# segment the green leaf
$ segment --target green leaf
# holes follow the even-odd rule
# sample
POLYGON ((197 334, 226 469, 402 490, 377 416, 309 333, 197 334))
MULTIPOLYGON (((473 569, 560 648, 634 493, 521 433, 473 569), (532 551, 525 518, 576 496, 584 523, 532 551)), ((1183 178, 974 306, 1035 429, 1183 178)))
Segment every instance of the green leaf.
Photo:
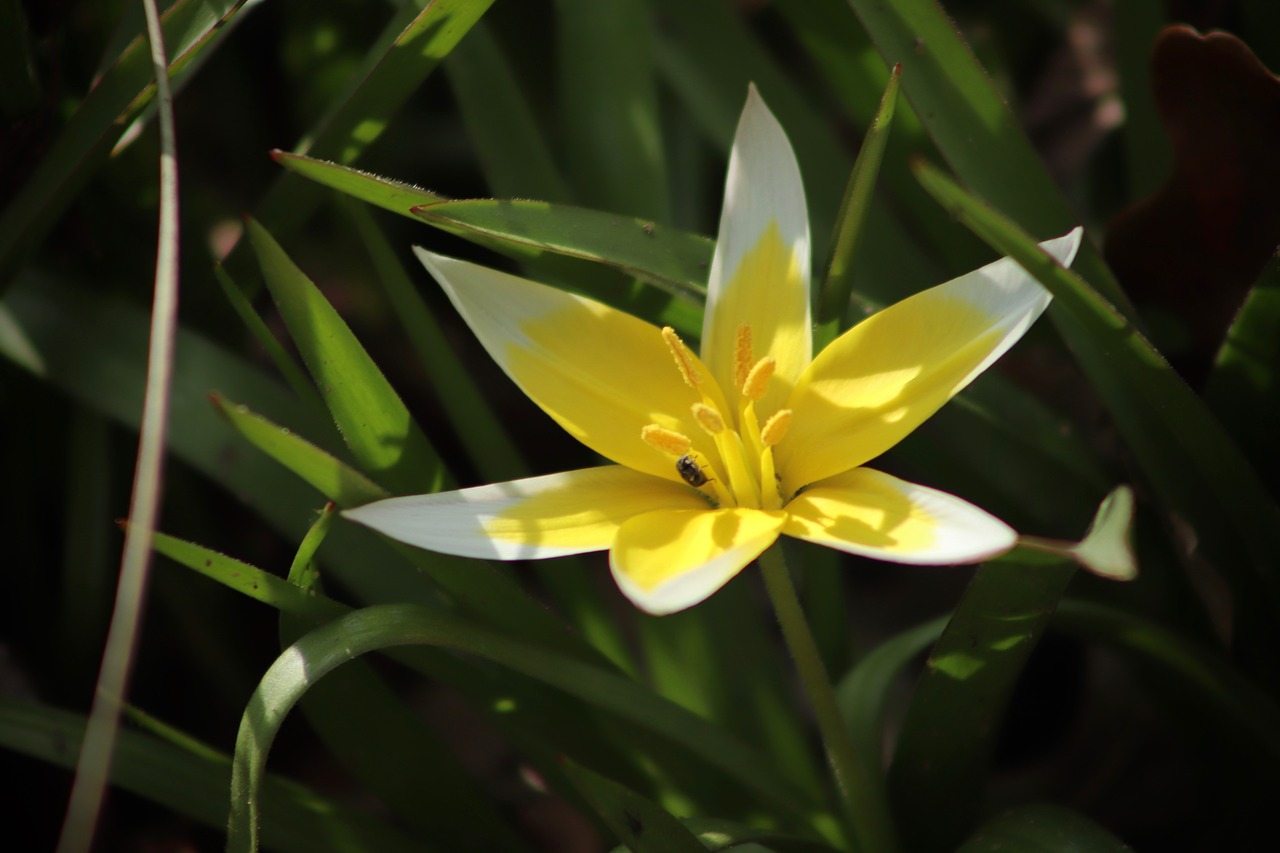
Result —
MULTIPOLYGON (((419 10, 416 4, 406 5, 390 22, 385 32, 369 52, 362 67, 351 78, 345 92, 334 100, 316 128, 311 129, 294 153, 329 159, 347 166, 358 161, 371 143, 376 141, 409 98, 419 91, 424 81, 492 4, 492 0, 435 0, 419 10)), ((257 218, 282 237, 290 235, 307 220, 321 197, 314 186, 286 174, 277 180, 257 210, 257 218)))
POLYGON ((547 252, 608 264, 631 276, 661 287, 692 302, 705 301, 706 285, 714 244, 712 240, 639 218, 538 201, 506 200, 459 200, 427 203, 413 209, 414 215, 428 223, 475 240, 475 235, 493 238, 489 245, 508 243, 521 247, 531 256, 547 252))
MULTIPOLYGON (((155 86, 149 46, 145 34, 139 33, 99 78, 17 194, 10 199, 0 215, 0 293, 7 286, 27 255, 40 245, 51 226, 96 168, 103 163, 123 131, 154 97, 155 86)), ((207 50, 220 43, 228 25, 245 4, 245 0, 178 0, 167 11, 162 22, 171 78, 207 50)))
POLYGON ((1242 745, 1250 760, 1259 759, 1267 763, 1270 780, 1275 780, 1275 767, 1280 764, 1280 707, 1273 697, 1245 678, 1235 666, 1215 651, 1204 648, 1150 620, 1108 606, 1066 599, 1061 604, 1054 621, 1054 628, 1086 639, 1112 646, 1141 664, 1162 673, 1173 687, 1170 693, 1180 703, 1194 708, 1198 713, 1195 725, 1197 732, 1210 732, 1225 742, 1242 745))
POLYGON ((1121 314, 1074 271, 1064 269, 1037 247, 1034 240, 1008 219, 963 190, 934 167, 921 163, 917 169, 921 182, 957 218, 998 251, 1015 259, 1056 297, 1049 313, 1114 417, 1166 511, 1175 515, 1197 541, 1196 548, 1224 574, 1232 586, 1246 635, 1258 640, 1274 635, 1271 616, 1280 606, 1280 573, 1276 572, 1272 532, 1280 521, 1280 513, 1249 464, 1195 394, 1121 314))
MULTIPOLYGON (((111 771, 111 784, 186 817, 218 830, 225 826, 227 795, 231 773, 229 757, 188 737, 182 744, 124 728, 118 735, 111 771)), ((380 821, 283 779, 268 775, 260 788, 267 818, 262 825, 262 840, 269 849, 302 853, 360 853, 372 850, 389 853, 423 853, 428 849, 380 821)), ((74 768, 85 726, 85 717, 42 705, 0 698, 0 744, 9 749, 69 769, 74 768)))
POLYGON ((247 229, 268 286, 295 343, 346 442, 365 470, 397 493, 436 491, 451 481, 444 465, 376 364, 323 295, 297 267, 265 229, 254 220, 248 220, 247 229))
POLYGON ((412 209, 420 205, 442 200, 441 196, 424 189, 402 182, 376 175, 334 162, 276 150, 272 150, 271 155, 275 161, 293 173, 389 211, 413 218, 412 209))
POLYGON ((739 849, 756 853, 834 853, 836 849, 824 842, 771 830, 745 826, 720 819, 708 818, 690 818, 681 820, 685 827, 694 834, 707 850, 717 851, 739 849))
POLYGON ((570 194, 564 179, 554 161, 537 117, 514 72, 491 31, 482 20, 477 23, 445 60, 445 70, 491 193, 497 196, 536 198, 551 201, 569 201, 570 194))
POLYGON ((1096 823, 1078 812, 1059 806, 1047 804, 1034 804, 1009 811, 988 822, 958 849, 958 853, 1124 853, 1132 849, 1096 823))
POLYGON ((562 0, 555 4, 559 92, 567 153, 578 196, 592 206, 631 212, 668 223, 672 217, 651 45, 650 11, 642 0, 614 0, 605 4, 594 0, 562 0))
POLYGON ((836 685, 837 700, 857 750, 862 754, 879 755, 885 752, 885 716, 891 687, 912 662, 938 641, 950 617, 942 617, 904 631, 883 641, 861 658, 855 666, 836 685))
MULTIPOLYGON (((481 792, 450 749, 424 725, 422 719, 362 661, 354 661, 312 688, 301 704, 305 718, 329 751, 371 792, 403 822, 418 829, 422 837, 449 850, 519 851, 527 849, 495 809, 493 802, 481 792)), ((323 591, 314 555, 336 516, 332 502, 323 510, 297 550, 287 581, 309 595, 323 591)), ((286 613, 280 613, 280 648, 286 648, 310 627, 310 620, 286 613)))
POLYGON ((820 350, 836 338, 844 327, 853 288, 852 264, 863 233, 863 226, 868 216, 895 109, 901 70, 896 66, 884 91, 880 107, 869 128, 852 170, 837 219, 836 233, 833 237, 822 290, 818 299, 817 324, 814 335, 815 350, 820 350))
POLYGON ((1037 643, 1073 573, 1074 566, 1057 564, 1022 565, 1010 562, 984 564, 977 570, 964 596, 933 651, 911 699, 888 778, 899 826, 910 849, 951 849, 969 832, 982 804, 991 750, 1010 696, 1029 655, 1037 643), (927 813, 928 821, 917 819, 927 813))
POLYGON ((1280 383, 1276 380, 1280 371, 1280 256, 1270 262, 1253 288, 1227 334, 1227 338, 1218 354, 1205 388, 1205 400, 1257 469, 1264 482, 1269 483, 1274 496, 1280 488, 1280 452, 1276 445, 1276 436, 1280 434, 1280 383))
POLYGON ((605 669, 550 652, 524 640, 485 629, 454 616, 413 605, 379 605, 351 613, 308 634, 277 659, 262 680, 243 716, 235 754, 229 849, 252 849, 258 836, 255 792, 260 784, 270 746, 287 713, 312 684, 337 666, 366 652, 406 645, 429 645, 462 651, 497 662, 558 688, 665 736, 753 794, 762 805, 793 817, 804 811, 793 790, 750 748, 701 719, 674 706, 636 684, 605 669))
MULTIPOLYGON (((914 0, 848 0, 888 67, 901 62, 903 69, 903 92, 949 165, 963 182, 1034 234, 1063 234, 1079 220, 1068 206, 1004 100, 957 31, 955 25, 937 3, 914 0)), ((1074 265, 1114 304, 1133 317, 1125 297, 1097 252, 1086 242, 1074 265)))
POLYGON ((698 839, 675 818, 658 805, 623 786, 566 758, 561 761, 566 775, 616 837, 633 853, 704 853, 705 849, 698 839))

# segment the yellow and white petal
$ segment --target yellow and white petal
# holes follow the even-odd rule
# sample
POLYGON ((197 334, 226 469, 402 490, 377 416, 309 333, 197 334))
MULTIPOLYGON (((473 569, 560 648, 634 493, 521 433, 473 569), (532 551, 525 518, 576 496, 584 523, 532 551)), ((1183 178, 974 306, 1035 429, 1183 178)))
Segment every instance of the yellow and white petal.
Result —
POLYGON ((777 362, 777 373, 759 409, 765 413, 779 409, 812 355, 809 294, 810 242, 806 203, 799 168, 784 131, 752 85, 742 114, 732 148, 717 244, 711 267, 702 340, 702 356, 738 410, 738 391, 734 382, 737 329, 742 323, 751 326, 755 357, 773 356, 777 362))
POLYGON ((661 615, 688 608, 710 596, 771 545, 778 537, 786 518, 783 512, 733 508, 706 511, 662 510, 641 515, 623 524, 610 552, 611 569, 620 590, 638 607, 652 614, 661 615))
MULTIPOLYGON (((899 442, 1013 345, 1048 305, 1052 296, 1015 262, 1006 258, 949 282, 914 295, 864 320, 821 352, 801 378, 787 406, 795 413, 787 436, 775 450, 776 467, 782 473, 784 494, 791 494, 802 486, 866 463, 899 442)), ((1063 264, 1070 263, 1080 242, 1080 229, 1041 245, 1063 264)))
POLYGON ((953 495, 911 483, 868 468, 858 468, 811 486, 787 505, 788 520, 783 533, 842 551, 881 560, 918 565, 948 565, 978 562, 1009 550, 1016 542, 1016 533, 1006 524, 977 507, 953 495))
MULTIPOLYGON (((673 481, 680 481, 672 459, 640 440, 641 430, 650 423, 691 437, 702 434, 690 411, 702 395, 686 384, 659 329, 630 315, 587 298, 464 261, 438 256, 419 248, 415 252, 446 293, 487 351, 527 396, 579 441, 614 462, 673 481)), ((709 382, 710 397, 723 407, 723 395, 709 382)), ((719 457, 711 446, 704 451, 718 468, 719 457)), ((709 378, 706 368, 694 357, 694 368, 709 378)))
POLYGON ((466 557, 506 560, 548 558, 608 549, 622 524, 636 515, 661 510, 708 510, 707 501, 693 489, 618 466, 604 466, 448 492, 391 498, 348 510, 342 515, 392 538, 420 548, 466 557))

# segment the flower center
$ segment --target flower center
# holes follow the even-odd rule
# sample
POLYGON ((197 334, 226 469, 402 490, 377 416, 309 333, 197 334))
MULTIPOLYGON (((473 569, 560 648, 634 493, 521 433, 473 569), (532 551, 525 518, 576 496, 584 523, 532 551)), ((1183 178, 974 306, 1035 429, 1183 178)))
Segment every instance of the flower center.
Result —
POLYGON ((776 368, 775 359, 767 356, 756 360, 753 354, 751 328, 744 324, 737 329, 734 378, 741 396, 740 410, 735 414, 722 412, 708 392, 708 384, 715 381, 702 375, 691 352, 671 327, 664 327, 662 335, 686 384, 698 392, 702 400, 692 405, 692 415, 705 435, 695 439, 652 423, 641 430, 641 438, 653 448, 669 456, 682 479, 720 506, 738 506, 779 510, 783 503, 775 470, 772 449, 784 436, 792 418, 791 409, 775 411, 761 426, 754 404, 763 398, 776 368), (724 471, 717 470, 706 450, 708 440, 714 446, 724 471))

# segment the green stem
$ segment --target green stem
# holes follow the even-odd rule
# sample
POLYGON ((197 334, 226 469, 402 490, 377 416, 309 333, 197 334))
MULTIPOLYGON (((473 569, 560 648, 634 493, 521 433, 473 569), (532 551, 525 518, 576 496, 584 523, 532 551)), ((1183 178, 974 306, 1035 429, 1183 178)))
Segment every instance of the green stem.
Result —
POLYGON ((837 704, 834 692, 813 636, 803 612, 780 545, 775 545, 758 558, 767 590, 788 647, 816 716, 820 732, 850 826, 855 849, 867 853, 891 853, 898 848, 877 756, 858 755, 837 704))

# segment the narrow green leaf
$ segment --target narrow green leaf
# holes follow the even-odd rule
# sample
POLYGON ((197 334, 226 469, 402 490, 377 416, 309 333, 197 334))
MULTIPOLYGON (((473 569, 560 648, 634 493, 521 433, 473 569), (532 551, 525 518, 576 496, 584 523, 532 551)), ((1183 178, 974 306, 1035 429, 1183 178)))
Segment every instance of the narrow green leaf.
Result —
POLYGON ((1174 686, 1172 694, 1204 715, 1196 724, 1197 730, 1213 732, 1225 742, 1237 742, 1255 758, 1259 757, 1271 767, 1270 779, 1274 782, 1274 767, 1280 764, 1280 707, 1273 698, 1243 676, 1233 664, 1214 651, 1202 647, 1150 620, 1107 606, 1082 601, 1064 600, 1054 619, 1054 628, 1092 641, 1106 644, 1166 675, 1174 686))
MULTIPOLYGON (((331 753, 370 791, 403 822, 418 829, 422 837, 445 849, 460 851, 518 851, 526 849, 452 753, 403 700, 387 687, 366 662, 356 660, 309 690, 301 705, 305 718, 331 753)), ((312 560, 337 514, 331 502, 321 513, 299 547, 289 571, 288 582, 310 596, 323 591, 318 567, 312 560)), ((309 619, 280 613, 280 640, 282 651, 311 627, 309 619)))
POLYGON ((630 217, 538 202, 479 200, 452 202, 418 188, 335 164, 276 152, 276 159, 287 168, 320 183, 396 213, 411 216, 517 260, 538 280, 563 284, 659 324, 671 325, 689 339, 697 339, 701 328, 701 313, 694 301, 703 297, 713 244, 706 239, 630 217), (631 276, 687 298, 632 285, 631 276), (567 228, 586 228, 586 234, 566 240, 567 228), (425 205, 436 215, 424 218, 416 209, 425 205), (662 234, 662 240, 645 242, 650 230, 662 234), (618 270, 601 270, 597 264, 582 261, 606 263, 618 270))
POLYGON ((1079 275, 1058 265, 1035 245, 1035 241, 1012 222, 959 187, 936 168, 922 163, 916 171, 924 186, 964 224, 995 249, 1015 259, 1056 297, 1049 313, 1110 410, 1162 503, 1194 534, 1198 549, 1231 583, 1246 626, 1246 637, 1258 629, 1271 636, 1270 617, 1256 611, 1261 607, 1272 614, 1280 607, 1280 574, 1277 570, 1271 533, 1280 519, 1280 513, 1248 462, 1197 397, 1132 325, 1079 275))
POLYGON ((273 149, 271 156, 278 163, 293 173, 394 213, 413 218, 412 208, 442 200, 441 196, 419 187, 376 175, 334 162, 273 149))
POLYGON ((214 264, 215 277, 224 295, 255 341, 265 352, 298 399, 313 406, 317 412, 323 412, 325 407, 318 393, 294 358, 283 347, 258 314, 239 286, 234 282, 221 264, 214 264))
MULTIPOLYGON (((293 153, 331 159, 346 166, 357 162, 372 143, 379 139, 396 114, 487 9, 493 0, 434 0, 419 10, 415 4, 406 5, 390 22, 382 37, 370 50, 362 67, 353 75, 345 92, 333 101, 328 112, 293 153)), ((281 237, 287 237, 305 222, 322 196, 313 185, 299 181, 291 175, 281 175, 257 209, 256 216, 281 237)))
POLYGON ((836 849, 828 844, 820 841, 770 830, 745 826, 720 819, 706 818, 690 818, 682 821, 685 827, 697 837, 707 850, 717 851, 738 849, 760 853, 835 853, 836 849))
POLYGON ((832 238, 824 282, 817 303, 817 325, 814 332, 814 350, 819 350, 835 339, 844 327, 853 288, 853 261, 863 233, 863 226, 867 219, 894 115, 901 72, 900 66, 895 66, 884 92, 880 107, 869 128, 853 167, 837 218, 836 231, 832 238))
POLYGON ((1280 434, 1280 340, 1280 256, 1269 263, 1238 314, 1217 357, 1204 391, 1206 402, 1256 467, 1264 482, 1270 484, 1273 496, 1280 492, 1280 453, 1276 445, 1276 436, 1280 434))
POLYGON ((837 700, 857 749, 863 754, 878 755, 885 753, 885 716, 891 688, 911 663, 938 641, 950 617, 941 617, 903 632, 883 641, 860 659, 856 665, 836 685, 837 700))
MULTIPOLYGON (((1079 220, 1068 206, 1004 100, 938 3, 915 0, 848 0, 851 7, 874 42, 887 66, 902 63, 904 93, 948 164, 963 182, 1034 234, 1063 234, 1079 220)), ((1073 265, 1128 317, 1134 317, 1133 310, 1096 250, 1086 242, 1073 265)))
POLYGON ((714 244, 712 240, 638 218, 546 202, 514 200, 459 200, 428 203, 414 208, 414 215, 430 224, 462 232, 472 232, 540 252, 550 252, 611 265, 636 278, 652 283, 690 300, 703 301, 714 244))
POLYGON ((1039 640, 1075 568, 1067 564, 1020 564, 1009 561, 981 565, 933 651, 907 711, 889 775, 890 790, 899 827, 910 849, 952 849, 970 830, 980 810, 991 751, 1010 695, 1029 655, 1039 640), (928 821, 913 818, 928 813, 928 821))
POLYGON ((297 347, 349 448, 372 477, 400 494, 437 490, 451 482, 444 465, 376 364, 324 296, 284 252, 267 231, 254 220, 248 220, 247 229, 268 286, 297 347))
POLYGON ((485 22, 479 20, 445 60, 445 70, 491 193, 496 196, 530 198, 561 202, 570 200, 569 190, 552 157, 536 115, 521 89, 516 75, 485 22))
POLYGON ((705 848, 696 837, 675 818, 658 805, 623 786, 565 757, 562 765, 568 778, 621 843, 633 853, 704 853, 705 848))
MULTIPOLYGON (((664 26, 656 32, 655 57, 666 84, 717 149, 727 155, 749 84, 754 82, 785 130, 799 160, 809 208, 811 237, 816 258, 823 258, 853 161, 845 143, 838 137, 827 115, 815 105, 812 88, 797 82, 749 27, 734 5, 721 2, 687 2, 683 0, 655 0, 664 26)), ((881 209, 867 223, 867 235, 857 261, 859 282, 875 282, 887 290, 875 294, 888 303, 938 282, 939 274, 897 218, 896 211, 881 209)))
POLYGON ((343 506, 352 506, 389 496, 386 491, 358 471, 292 432, 249 410, 246 406, 234 403, 215 393, 210 399, 228 419, 232 427, 270 457, 301 478, 327 498, 343 506))
MULTIPOLYGON (((133 118, 141 112, 155 95, 155 84, 146 34, 139 33, 93 86, 21 189, 7 203, 0 215, 0 293, 6 288, 27 255, 40 245, 49 228, 92 173, 106 158, 110 149, 133 118)), ((173 76, 203 52, 219 44, 230 20, 245 6, 245 0, 177 0, 163 18, 164 40, 170 57, 169 74, 173 76)))
POLYGON ((258 839, 256 796, 272 741, 289 710, 314 682, 341 664, 366 652, 405 645, 430 645, 467 652, 507 666, 660 733, 710 765, 719 768, 767 807, 792 817, 802 813, 801 801, 753 750, 713 726, 616 674, 542 649, 527 641, 483 629, 455 616, 410 605, 380 605, 353 612, 306 635, 280 657, 267 672, 245 711, 235 749, 229 847, 234 850, 253 849, 258 839))
POLYGON ((1124 853, 1132 849, 1102 827, 1082 814, 1060 806, 1048 804, 1036 804, 1018 808, 1001 815, 988 822, 958 849, 958 853, 1067 853, 1124 853))
MULTIPOLYGON (((886 64, 845 0, 775 0, 773 5, 824 79, 857 128, 871 127, 880 105, 879 94, 887 87, 892 63, 886 64)), ((907 165, 910 157, 935 155, 936 150, 910 105, 901 99, 895 113, 893 135, 881 168, 882 181, 893 200, 893 208, 902 212, 904 227, 943 260, 946 270, 974 269, 989 260, 980 243, 958 228, 919 187, 907 165)))
MULTIPOLYGON (((189 738, 182 744, 127 729, 120 731, 111 771, 111 784, 216 830, 225 826, 227 795, 231 774, 230 757, 189 738)), ((386 824, 282 778, 267 776, 262 786, 263 807, 267 816, 262 825, 262 841, 269 849, 297 853, 361 853, 372 850, 389 853, 425 853, 431 849, 412 841, 386 824)), ((66 768, 73 768, 84 732, 85 718, 62 710, 9 699, 0 699, 0 744, 9 749, 66 768)))
POLYGON ((664 222, 671 221, 671 209, 651 44, 650 11, 642 0, 614 0, 605 4, 592 0, 561 0, 555 4, 559 91, 568 160, 579 198, 596 207, 630 212, 664 222))

